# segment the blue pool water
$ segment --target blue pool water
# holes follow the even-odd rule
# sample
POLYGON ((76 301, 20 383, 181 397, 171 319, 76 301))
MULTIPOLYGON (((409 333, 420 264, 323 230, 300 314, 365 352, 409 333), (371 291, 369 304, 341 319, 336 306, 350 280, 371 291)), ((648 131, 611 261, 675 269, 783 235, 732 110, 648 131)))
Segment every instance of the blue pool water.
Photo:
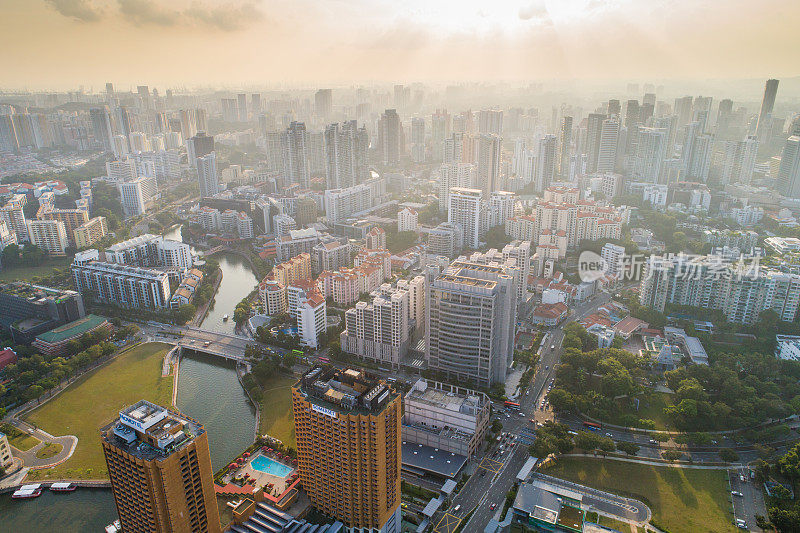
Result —
POLYGON ((251 461, 251 467, 255 470, 276 476, 281 478, 285 478, 293 471, 293 467, 288 466, 283 464, 263 455, 260 455, 251 461))
POLYGON ((291 328, 286 328, 279 330, 282 332, 287 335, 289 335, 296 336, 298 332, 298 327, 289 327, 291 328))

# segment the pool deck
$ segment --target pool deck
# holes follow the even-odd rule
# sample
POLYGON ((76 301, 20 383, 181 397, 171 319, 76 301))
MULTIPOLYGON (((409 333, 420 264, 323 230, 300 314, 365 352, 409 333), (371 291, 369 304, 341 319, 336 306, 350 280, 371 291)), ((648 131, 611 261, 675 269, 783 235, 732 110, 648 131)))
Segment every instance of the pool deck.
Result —
POLYGON ((256 487, 265 487, 270 484, 274 487, 266 493, 278 498, 286 492, 289 488, 295 484, 297 480, 291 483, 289 481, 293 474, 297 473, 297 468, 287 461, 274 458, 260 451, 258 451, 246 459, 245 464, 231 472, 225 479, 227 483, 216 492, 238 493, 245 494, 252 493, 256 487), (262 456, 269 460, 291 469, 285 476, 280 476, 259 470, 252 466, 252 462, 262 456), (254 482, 251 484, 245 484, 242 488, 230 481, 235 477, 246 475, 254 482))

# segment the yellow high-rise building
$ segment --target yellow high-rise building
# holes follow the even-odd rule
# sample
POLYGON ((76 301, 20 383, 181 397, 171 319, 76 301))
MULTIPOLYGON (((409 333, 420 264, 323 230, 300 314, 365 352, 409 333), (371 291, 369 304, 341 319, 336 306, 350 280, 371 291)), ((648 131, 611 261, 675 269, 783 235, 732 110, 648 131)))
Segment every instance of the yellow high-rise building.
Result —
POLYGON ((127 533, 217 533, 222 531, 213 484, 213 477, 207 433, 200 423, 175 411, 142 400, 120 411, 119 418, 101 430, 102 444, 117 509, 123 530, 127 533))
POLYGON ((341 370, 316 365, 292 387, 293 410, 297 445, 297 457, 302 485, 316 509, 343 522, 350 530, 386 533, 398 533, 401 529, 400 503, 401 493, 401 428, 402 408, 400 395, 384 382, 356 369, 341 370))

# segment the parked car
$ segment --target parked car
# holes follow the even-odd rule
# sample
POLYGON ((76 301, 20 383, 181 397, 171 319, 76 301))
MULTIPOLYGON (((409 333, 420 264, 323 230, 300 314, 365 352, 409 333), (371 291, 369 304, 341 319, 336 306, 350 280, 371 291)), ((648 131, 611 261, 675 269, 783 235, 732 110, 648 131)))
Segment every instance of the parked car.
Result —
POLYGON ((489 507, 490 512, 491 511, 494 511, 496 509, 497 505, 496 503, 492 503, 489 507))

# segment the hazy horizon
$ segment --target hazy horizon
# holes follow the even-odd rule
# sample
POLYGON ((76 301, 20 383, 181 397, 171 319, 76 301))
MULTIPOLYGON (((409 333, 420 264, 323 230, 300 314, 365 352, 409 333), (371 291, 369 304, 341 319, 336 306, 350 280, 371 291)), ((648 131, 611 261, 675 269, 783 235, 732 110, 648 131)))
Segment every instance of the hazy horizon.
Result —
POLYGON ((788 78, 800 75, 796 58, 791 57, 796 45, 794 22, 800 18, 800 3, 772 0, 755 3, 743 0, 578 0, 498 1, 489 5, 474 0, 431 2, 411 0, 402 5, 362 0, 261 0, 194 1, 190 0, 2 0, 3 23, 0 38, 0 58, 4 66, 3 87, 7 89, 63 90, 81 87, 99 92, 108 80, 121 88, 143 84, 166 87, 300 86, 313 83, 340 86, 399 82, 448 83, 483 81, 487 83, 553 81, 555 85, 573 80, 602 85, 618 80, 653 83, 691 80, 696 84, 733 80, 758 82, 770 77, 788 78))

